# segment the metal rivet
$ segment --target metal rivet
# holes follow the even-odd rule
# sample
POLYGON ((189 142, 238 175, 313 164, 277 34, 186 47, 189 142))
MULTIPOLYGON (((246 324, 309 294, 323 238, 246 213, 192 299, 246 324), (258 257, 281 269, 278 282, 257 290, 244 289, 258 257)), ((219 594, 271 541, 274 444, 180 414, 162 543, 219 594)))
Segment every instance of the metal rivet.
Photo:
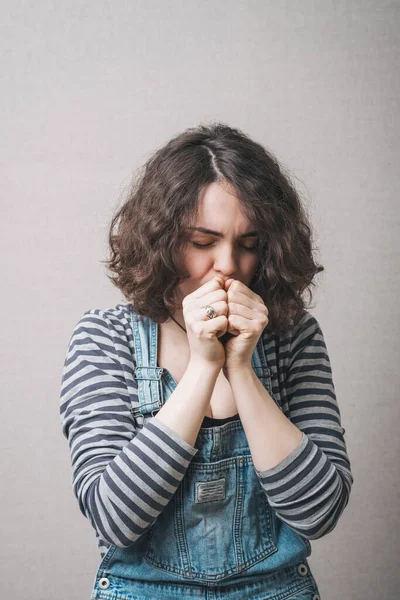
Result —
POLYGON ((305 564, 300 564, 298 568, 298 573, 303 576, 307 574, 308 570, 305 564))
POLYGON ((313 600, 320 600, 320 596, 317 594, 316 594, 313 596, 313 600))
POLYGON ((102 589, 106 589, 110 586, 110 582, 108 578, 101 578, 99 582, 99 587, 102 589))

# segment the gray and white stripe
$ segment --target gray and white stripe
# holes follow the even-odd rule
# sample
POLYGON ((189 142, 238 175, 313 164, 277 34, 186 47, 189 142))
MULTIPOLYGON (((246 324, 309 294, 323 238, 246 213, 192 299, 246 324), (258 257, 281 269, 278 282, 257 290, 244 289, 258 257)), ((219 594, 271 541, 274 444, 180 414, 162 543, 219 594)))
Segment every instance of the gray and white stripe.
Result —
MULTIPOLYGON (((151 417, 141 429, 137 429, 131 410, 138 405, 137 382, 132 375, 135 366, 133 336, 128 305, 119 304, 114 309, 89 309, 76 324, 69 342, 62 375, 60 402, 60 415, 63 434, 68 439, 72 466, 72 486, 81 511, 93 525, 102 557, 110 544, 126 548, 148 530, 173 496, 197 450, 160 421, 151 417)), ((326 346, 319 324, 307 311, 286 339, 268 333, 264 338, 268 361, 273 373, 273 392, 280 395, 284 412, 304 434, 299 446, 276 467, 257 473, 271 505, 280 518, 301 535, 310 539, 321 537, 334 528, 348 501, 353 480, 345 444, 326 346)))
MULTIPOLYGON (((341 425, 341 416, 336 397, 329 357, 324 337, 318 322, 311 314, 306 311, 292 331, 290 338, 280 345, 279 350, 283 365, 286 361, 283 410, 290 419, 304 434, 298 447, 278 465, 265 471, 256 471, 271 505, 280 519, 308 540, 321 538, 334 529, 349 500, 353 479, 344 436, 345 430, 341 425)), ((275 350, 273 343, 267 352, 267 362, 271 360, 275 350)))

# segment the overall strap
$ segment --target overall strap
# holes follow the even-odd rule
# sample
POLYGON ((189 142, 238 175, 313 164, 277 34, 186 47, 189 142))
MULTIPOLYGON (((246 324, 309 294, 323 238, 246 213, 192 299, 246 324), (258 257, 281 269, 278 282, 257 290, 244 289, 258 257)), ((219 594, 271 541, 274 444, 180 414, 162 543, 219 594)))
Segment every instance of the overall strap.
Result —
POLYGON ((266 354, 264 344, 263 334, 262 333, 253 352, 252 359, 252 366, 256 374, 263 382, 266 386, 268 392, 272 395, 272 388, 271 373, 266 358, 266 354))
POLYGON ((133 336, 135 349, 136 363, 136 367, 134 370, 134 376, 138 381, 138 391, 140 404, 137 410, 143 415, 152 414, 154 410, 159 410, 163 404, 162 375, 163 369, 157 366, 157 325, 149 318, 131 311, 133 336))

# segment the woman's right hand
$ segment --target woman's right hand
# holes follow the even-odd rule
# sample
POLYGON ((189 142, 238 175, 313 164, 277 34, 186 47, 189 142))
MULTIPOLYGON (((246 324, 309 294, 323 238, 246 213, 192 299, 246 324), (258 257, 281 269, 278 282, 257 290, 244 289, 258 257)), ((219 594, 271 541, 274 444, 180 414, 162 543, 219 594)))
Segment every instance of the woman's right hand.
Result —
POLYGON ((217 339, 227 332, 228 323, 227 314, 228 310, 227 293, 223 287, 224 281, 222 277, 216 277, 204 284, 184 298, 182 304, 183 313, 190 350, 190 360, 198 360, 222 367, 225 362, 225 350, 223 344, 217 339), (210 320, 204 308, 210 304, 218 315, 210 320))

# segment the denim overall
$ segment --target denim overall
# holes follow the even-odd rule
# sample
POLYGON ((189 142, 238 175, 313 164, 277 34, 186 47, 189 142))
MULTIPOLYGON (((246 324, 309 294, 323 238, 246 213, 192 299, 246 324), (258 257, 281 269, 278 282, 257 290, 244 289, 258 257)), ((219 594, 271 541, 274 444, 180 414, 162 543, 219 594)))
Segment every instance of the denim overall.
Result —
MULTIPOLYGON (((191 462, 176 492, 152 526, 126 549, 111 545, 102 559, 95 578, 90 600, 175 600, 179 598, 190 598, 198 600, 320 600, 319 591, 306 559, 311 553, 310 542, 296 533, 276 517, 261 486, 253 465, 249 446, 241 421, 237 420, 207 428, 200 428, 195 446, 199 450, 191 462)), ((136 361, 135 377, 138 381, 139 408, 132 411, 140 427, 158 411, 174 390, 177 384, 168 370, 157 366, 157 341, 158 325, 150 319, 132 312, 132 324, 136 361)), ((273 399, 270 373, 260 336, 252 357, 253 369, 273 399)))

